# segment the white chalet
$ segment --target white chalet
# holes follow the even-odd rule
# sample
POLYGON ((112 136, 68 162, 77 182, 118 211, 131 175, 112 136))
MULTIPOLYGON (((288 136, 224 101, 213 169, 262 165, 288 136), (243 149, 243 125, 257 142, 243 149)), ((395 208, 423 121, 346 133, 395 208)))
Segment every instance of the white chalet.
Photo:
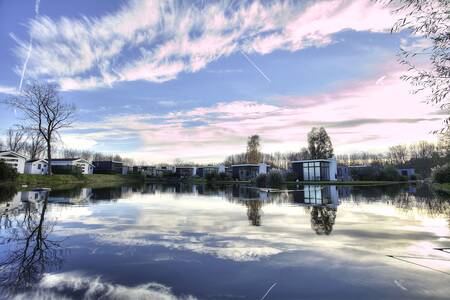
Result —
POLYGON ((43 159, 32 159, 34 160, 30 160, 26 161, 25 168, 25 173, 28 174, 39 174, 43 175, 47 174, 48 170, 48 164, 47 160, 43 159))
POLYGON ((17 173, 22 174, 24 173, 25 169, 25 163, 27 159, 28 158, 24 156, 13 151, 0 151, 0 160, 2 160, 11 167, 15 169, 16 169, 17 173))

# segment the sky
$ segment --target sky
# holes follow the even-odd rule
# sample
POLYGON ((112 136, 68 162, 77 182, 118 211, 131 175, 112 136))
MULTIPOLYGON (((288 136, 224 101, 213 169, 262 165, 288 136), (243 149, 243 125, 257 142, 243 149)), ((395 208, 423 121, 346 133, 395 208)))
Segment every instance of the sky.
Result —
MULTIPOLYGON (((399 78, 406 70, 398 62, 397 56, 400 46, 409 49, 426 45, 428 41, 405 32, 391 33, 390 29, 398 16, 392 14, 392 8, 371 0, 293 1, 146 1, 82 0, 69 2, 53 0, 0 0, 0 98, 6 98, 18 93, 23 85, 33 79, 59 83, 63 100, 77 105, 76 122, 62 133, 61 147, 83 149, 118 154, 150 163, 171 162, 177 159, 201 163, 222 161, 227 155, 244 152, 248 135, 260 134, 263 153, 296 151, 305 146, 307 133, 314 126, 324 126, 330 135, 337 154, 358 151, 385 151, 390 146, 423 140, 436 141, 431 131, 441 128, 443 116, 439 115, 439 109, 425 102, 426 94, 411 94, 412 87, 399 78)), ((0 112, 0 132, 20 122, 20 113, 2 105, 0 112)))

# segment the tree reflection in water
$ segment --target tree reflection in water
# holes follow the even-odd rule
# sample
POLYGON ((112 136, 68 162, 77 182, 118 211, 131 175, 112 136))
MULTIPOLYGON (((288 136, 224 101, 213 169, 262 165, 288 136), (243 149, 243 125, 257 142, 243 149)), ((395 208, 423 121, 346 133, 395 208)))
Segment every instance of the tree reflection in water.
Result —
POLYGON ((310 213, 311 215, 311 228, 319 235, 330 235, 333 229, 333 226, 335 222, 337 209, 324 206, 313 206, 310 213))
POLYGON ((37 203, 24 202, 23 214, 18 214, 13 220, 9 220, 0 224, 3 238, 1 244, 5 249, 5 256, 0 259, 0 283, 3 290, 18 290, 27 287, 40 280, 44 272, 50 268, 59 268, 62 262, 60 246, 60 242, 50 240, 49 237, 54 225, 52 222, 46 221, 45 217, 47 208, 48 197, 45 197, 44 201, 37 203))
POLYGON ((249 220, 251 225, 256 226, 260 226, 261 224, 261 215, 262 201, 256 200, 249 200, 251 201, 246 201, 247 211, 248 220, 249 220))

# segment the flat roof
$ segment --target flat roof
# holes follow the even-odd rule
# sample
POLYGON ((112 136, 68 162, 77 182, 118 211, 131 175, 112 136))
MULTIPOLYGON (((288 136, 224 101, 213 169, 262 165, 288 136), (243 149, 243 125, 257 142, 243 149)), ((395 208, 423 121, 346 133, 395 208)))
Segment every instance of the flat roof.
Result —
POLYGON ((291 163, 309 162, 329 162, 335 160, 331 158, 329 159, 315 159, 303 160, 291 161, 291 163))
POLYGON ((110 160, 94 160, 93 163, 98 162, 107 162, 118 163, 122 163, 122 164, 124 163, 120 161, 110 160))
MULTIPOLYGON (((238 165, 233 165, 230 167, 234 167, 249 166, 255 166, 259 167, 261 165, 259 164, 236 164, 238 165)), ((260 163, 266 165, 268 164, 262 163, 260 163)))

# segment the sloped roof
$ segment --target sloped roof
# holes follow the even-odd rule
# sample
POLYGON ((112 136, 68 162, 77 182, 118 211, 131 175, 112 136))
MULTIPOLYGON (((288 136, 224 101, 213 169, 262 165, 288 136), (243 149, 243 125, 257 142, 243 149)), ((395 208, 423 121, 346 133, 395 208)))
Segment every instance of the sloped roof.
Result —
POLYGON ((23 155, 13 151, 8 151, 2 150, 4 151, 0 151, 0 155, 3 154, 10 154, 14 156, 17 156, 22 158, 27 159, 27 157, 23 155))
POLYGON ((34 159, 30 160, 27 160, 26 163, 33 163, 37 161, 42 161, 46 163, 47 163, 47 160, 45 159, 34 159))

